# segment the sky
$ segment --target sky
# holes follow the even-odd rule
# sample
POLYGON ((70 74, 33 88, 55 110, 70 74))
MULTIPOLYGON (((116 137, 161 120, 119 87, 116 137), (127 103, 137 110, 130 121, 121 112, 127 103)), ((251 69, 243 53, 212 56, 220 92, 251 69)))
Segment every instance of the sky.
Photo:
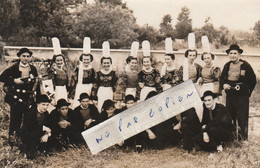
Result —
POLYGON ((181 8, 185 6, 190 9, 190 16, 192 20, 193 28, 198 28, 203 26, 204 22, 207 17, 211 17, 211 21, 216 29, 217 28, 222 25, 230 29, 235 30, 241 30, 248 31, 254 26, 256 21, 260 20, 260 0, 123 0, 123 2, 126 2, 128 7, 133 10, 135 16, 139 25, 148 24, 157 28, 159 28, 159 25, 164 15, 169 14, 172 16, 172 24, 175 25, 177 21, 178 14, 181 12, 181 8))

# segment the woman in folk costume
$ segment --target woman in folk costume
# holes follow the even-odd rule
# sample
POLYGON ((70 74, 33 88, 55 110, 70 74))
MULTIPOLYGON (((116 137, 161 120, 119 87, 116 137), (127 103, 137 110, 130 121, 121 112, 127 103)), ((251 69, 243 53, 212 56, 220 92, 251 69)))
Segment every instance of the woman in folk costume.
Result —
POLYGON ((74 83, 74 87, 76 83, 75 97, 74 95, 74 97, 73 108, 77 107, 80 104, 78 100, 81 93, 86 93, 89 95, 91 95, 91 91, 93 87, 93 84, 95 81, 96 72, 95 71, 91 64, 91 63, 93 60, 93 56, 94 55, 90 54, 91 44, 89 36, 84 38, 83 47, 83 52, 80 56, 79 58, 80 62, 79 67, 76 68, 72 77, 74 83))
POLYGON ((144 56, 142 60, 143 67, 141 71, 139 72, 138 77, 138 83, 137 87, 136 98, 141 101, 144 101, 149 92, 154 91, 155 91, 159 93, 163 91, 161 86, 161 82, 160 75, 159 71, 153 68, 152 65, 152 58, 150 54, 150 43, 147 41, 143 41, 142 45, 143 53, 144 56))
POLYGON ((68 99, 67 86, 68 88, 69 79, 68 72, 65 63, 65 58, 61 51, 59 39, 55 37, 56 38, 52 38, 53 47, 54 51, 53 59, 52 60, 51 71, 53 75, 53 84, 55 88, 55 104, 56 104, 58 100, 63 98, 63 99, 67 100, 68 99))
POLYGON ((162 86, 164 91, 172 87, 177 85, 182 82, 182 81, 179 75, 179 71, 176 68, 174 64, 175 56, 173 53, 172 44, 172 39, 170 38, 166 38, 165 42, 166 50, 165 58, 165 62, 161 70, 161 76, 162 86))
POLYGON ((216 56, 210 52, 210 47, 209 42, 207 36, 202 36, 202 39, 203 53, 201 57, 201 59, 205 62, 205 66, 203 66, 201 72, 201 76, 198 80, 199 84, 201 85, 200 90, 200 95, 202 96, 205 91, 209 90, 213 92, 214 93, 219 93, 219 82, 221 74, 221 71, 219 67, 214 66, 213 61, 214 60, 216 59, 216 56))
POLYGON ((126 60, 127 66, 126 64, 125 70, 120 76, 119 80, 118 81, 118 87, 120 87, 122 95, 122 97, 125 97, 125 95, 133 95, 135 98, 136 92, 136 88, 138 83, 138 79, 137 62, 138 64, 137 57, 139 47, 139 43, 137 42, 133 42, 131 46, 131 52, 130 56, 128 56, 126 60))
POLYGON ((94 100, 97 100, 97 104, 99 112, 101 112, 101 109, 105 100, 109 99, 113 100, 113 94, 116 88, 116 84, 118 79, 117 73, 112 69, 112 59, 110 56, 110 46, 108 41, 104 42, 102 46, 103 50, 103 56, 101 59, 101 70, 97 72, 91 96, 92 96, 94 100))
MULTIPOLYGON (((184 82, 190 79, 192 80, 199 94, 199 84, 197 83, 199 78, 201 74, 201 67, 199 64, 195 63, 195 59, 197 58, 197 51, 195 45, 195 37, 194 33, 189 33, 188 38, 188 50, 185 52, 184 65, 180 67, 179 72, 180 72, 180 76, 184 82)), ((200 120, 202 119, 202 115, 203 109, 202 102, 201 104, 197 104, 196 107, 194 107, 196 110, 196 112, 200 120)))
POLYGON ((179 72, 180 70, 180 76, 182 77, 183 81, 186 81, 190 79, 194 82, 192 83, 196 83, 200 76, 201 70, 201 66, 198 64, 194 62, 197 57, 197 51, 195 48, 195 37, 194 33, 189 33, 188 38, 188 45, 189 49, 187 50, 186 50, 185 54, 184 65, 180 67, 179 72))

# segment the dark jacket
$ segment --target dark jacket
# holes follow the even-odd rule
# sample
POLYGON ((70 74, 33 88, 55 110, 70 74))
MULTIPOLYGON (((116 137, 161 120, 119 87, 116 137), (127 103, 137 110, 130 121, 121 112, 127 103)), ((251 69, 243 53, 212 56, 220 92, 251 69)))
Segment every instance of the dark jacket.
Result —
POLYGON ((24 114, 24 119, 22 129, 22 137, 24 134, 25 138, 23 139, 27 140, 26 139, 30 141, 33 140, 30 138, 36 139, 40 139, 45 133, 43 130, 43 125, 50 128, 50 121, 49 114, 47 111, 43 113, 43 118, 44 118, 41 124, 39 123, 37 119, 37 115, 38 111, 37 108, 33 108, 28 111, 28 112, 24 114))
MULTIPOLYGON (((28 103, 29 99, 30 99, 31 93, 26 92, 26 93, 21 92, 17 92, 17 89, 28 91, 32 91, 32 87, 33 88, 36 81, 35 79, 31 80, 25 80, 23 84, 19 85, 17 85, 14 81, 15 78, 20 78, 21 76, 21 71, 19 71, 19 66, 20 62, 17 63, 4 70, 2 74, 0 76, 0 82, 3 82, 4 84, 4 89, 6 93, 5 101, 10 104, 11 103, 17 102, 20 97, 25 103, 28 103), (18 98, 16 99, 14 99, 15 94, 18 98)), ((37 70, 34 66, 30 65, 30 70, 29 74, 34 76, 35 77, 39 76, 38 75, 37 70)), ((35 90, 37 90, 39 93, 39 86, 38 84, 35 90)))
MULTIPOLYGON (((84 123, 85 125, 85 121, 82 116, 80 110, 82 109, 81 106, 76 107, 74 110, 76 119, 77 123, 76 121, 76 127, 77 131, 81 132, 85 130, 84 126, 85 127, 84 123)), ((96 121, 98 120, 99 113, 95 105, 91 104, 89 104, 89 107, 88 107, 90 111, 90 118, 91 118, 96 121)), ((97 124, 95 123, 97 122, 94 122, 89 126, 91 127, 97 124)))
MULTIPOLYGON (((252 68, 249 63, 245 61, 240 59, 241 63, 242 62, 239 79, 238 83, 242 83, 241 88, 239 93, 244 95, 248 95, 250 96, 252 92, 255 87, 256 83, 256 76, 252 68), (244 71, 246 72, 243 72, 244 71)), ((228 61, 224 66, 220 79, 220 89, 223 90, 223 85, 227 83, 228 83, 228 74, 231 62, 232 61, 228 61)))
MULTIPOLYGON (((106 120, 110 118, 110 116, 109 118, 107 112, 103 110, 99 115, 98 118, 97 122, 98 124, 105 121, 106 120)), ((122 112, 128 108, 124 107, 121 109, 116 109, 113 116, 118 114, 122 112)))
POLYGON ((232 121, 231 116, 229 112, 225 106, 217 103, 214 110, 212 112, 212 119, 210 122, 209 110, 203 104, 204 108, 202 121, 202 125, 206 125, 206 131, 212 127, 224 128, 226 130, 232 131, 232 121))
MULTIPOLYGON (((52 135, 55 136, 59 135, 64 129, 61 128, 58 123, 62 120, 60 120, 61 115, 59 111, 56 109, 54 109, 50 114, 50 127, 52 131, 52 135)), ((66 121, 70 122, 71 125, 66 128, 67 131, 75 131, 77 123, 76 117, 74 112, 73 110, 69 108, 67 115, 67 117, 66 121)))

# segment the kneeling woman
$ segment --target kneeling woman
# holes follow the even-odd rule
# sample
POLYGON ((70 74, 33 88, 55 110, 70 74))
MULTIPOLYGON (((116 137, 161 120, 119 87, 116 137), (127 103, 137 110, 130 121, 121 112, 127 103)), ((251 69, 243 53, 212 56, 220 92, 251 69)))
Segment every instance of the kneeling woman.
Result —
POLYGON ((91 96, 92 96, 94 100, 98 100, 97 105, 98 103, 98 109, 100 113, 101 111, 101 107, 102 107, 105 100, 109 99, 113 100, 113 94, 115 90, 117 81, 118 79, 116 72, 113 70, 112 69, 112 61, 111 57, 102 57, 101 60, 101 70, 97 72, 97 73, 91 96))
POLYGON ((136 97, 138 99, 141 101, 144 101, 149 92, 154 91, 158 92, 158 93, 162 92, 161 82, 160 78, 160 74, 158 70, 154 69, 152 66, 152 60, 151 56, 145 56, 142 61, 143 67, 143 69, 139 72, 138 77, 138 81, 136 97))

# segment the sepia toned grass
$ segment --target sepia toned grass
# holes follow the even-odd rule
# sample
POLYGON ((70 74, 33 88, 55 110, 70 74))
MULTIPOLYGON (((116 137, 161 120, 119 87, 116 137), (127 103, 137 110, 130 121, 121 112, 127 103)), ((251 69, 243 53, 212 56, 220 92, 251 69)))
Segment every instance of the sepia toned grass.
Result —
POLYGON ((132 149, 120 149, 116 147, 112 147, 103 151, 96 155, 92 155, 88 148, 86 146, 82 146, 79 148, 72 147, 59 153, 54 151, 50 153, 46 156, 41 154, 34 160, 27 160, 24 153, 21 153, 15 145, 12 149, 7 142, 8 137, 9 115, 9 106, 4 101, 4 94, 2 90, 3 84, 0 84, 0 97, 1 95, 0 104, 0 167, 15 168, 23 167, 24 168, 103 168, 137 168, 167 168, 171 167, 184 168, 194 167, 207 168, 215 167, 226 168, 256 168, 260 167, 260 118, 259 114, 260 104, 260 81, 258 80, 256 87, 250 99, 249 140, 242 143, 238 142, 233 142, 224 148, 223 152, 217 153, 211 153, 200 151, 195 151, 188 153, 181 148, 181 144, 161 150, 145 150, 139 153, 136 152, 132 149))

